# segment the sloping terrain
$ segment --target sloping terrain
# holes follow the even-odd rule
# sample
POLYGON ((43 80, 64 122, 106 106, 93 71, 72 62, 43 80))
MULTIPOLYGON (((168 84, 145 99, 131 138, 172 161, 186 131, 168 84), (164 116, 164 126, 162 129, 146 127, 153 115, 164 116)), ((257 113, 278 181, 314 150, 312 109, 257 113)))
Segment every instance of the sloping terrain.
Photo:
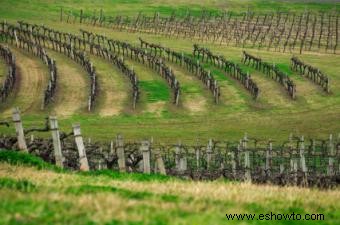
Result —
MULTIPOLYGON (((309 214, 323 214, 325 220, 308 221, 308 224, 338 224, 340 220, 338 208, 340 207, 339 197, 340 193, 339 189, 325 191, 292 187, 259 186, 243 183, 229 183, 224 181, 206 182, 194 182, 156 175, 130 174, 121 174, 111 171, 101 171, 81 173, 60 170, 32 156, 12 152, 0 151, 0 220, 1 224, 60 224, 71 223, 76 225, 81 224, 119 224, 204 224, 208 225, 225 224, 254 224, 255 221, 244 219, 243 221, 227 219, 226 214, 243 213, 249 213, 259 215, 260 213, 289 214, 293 213, 302 215, 309 214)), ((260 224, 301 224, 301 221, 269 220, 263 220, 260 224)))

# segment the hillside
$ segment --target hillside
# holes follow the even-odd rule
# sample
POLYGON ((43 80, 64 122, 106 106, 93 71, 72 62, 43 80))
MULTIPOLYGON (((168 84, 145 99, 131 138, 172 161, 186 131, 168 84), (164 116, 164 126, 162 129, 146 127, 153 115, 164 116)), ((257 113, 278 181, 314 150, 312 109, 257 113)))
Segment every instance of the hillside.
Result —
MULTIPOLYGON (((339 201, 340 189, 326 190, 307 189, 294 187, 279 187, 268 185, 253 185, 245 183, 236 183, 219 180, 212 182, 196 182, 177 179, 164 176, 135 174, 121 174, 110 171, 84 172, 83 173, 60 170, 32 156, 20 153, 0 151, 0 224, 115 224, 119 225, 156 224, 240 224, 241 220, 228 221, 226 214, 243 213, 262 214, 271 213, 322 214, 324 215, 324 220, 312 221, 286 221, 282 220, 270 221, 263 220, 260 224, 340 224, 340 215, 338 209, 340 205, 339 201)), ((257 224, 257 222, 245 220, 241 224, 257 224)))

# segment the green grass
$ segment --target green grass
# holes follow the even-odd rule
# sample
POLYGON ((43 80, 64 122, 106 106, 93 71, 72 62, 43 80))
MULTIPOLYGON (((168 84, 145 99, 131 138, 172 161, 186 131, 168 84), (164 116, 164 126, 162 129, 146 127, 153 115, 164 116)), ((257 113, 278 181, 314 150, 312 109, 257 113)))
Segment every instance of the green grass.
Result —
POLYGON ((13 151, 0 150, 0 162, 7 163, 14 165, 24 165, 34 167, 38 169, 46 169, 56 171, 62 171, 61 169, 44 161, 41 159, 30 154, 25 153, 21 152, 13 151))
POLYGON ((36 186, 32 183, 29 181, 25 179, 21 180, 18 180, 18 181, 11 178, 0 178, 0 189, 4 189, 5 188, 19 191, 24 192, 29 192, 35 190, 36 186))
POLYGON ((154 102, 163 101, 167 101, 170 99, 171 99, 169 91, 169 89, 164 82, 154 81, 140 81, 139 84, 141 88, 141 91, 144 91, 146 94, 147 98, 147 102, 154 102))
POLYGON ((7 18, 22 19, 30 19, 34 17, 45 19, 50 17, 59 18, 60 7, 63 7, 65 12, 75 14, 79 14, 80 7, 85 10, 85 15, 92 16, 95 12, 95 15, 99 15, 100 9, 104 9, 104 15, 113 15, 117 14, 130 15, 136 15, 139 11, 152 16, 155 12, 159 12, 163 15, 171 15, 175 9, 178 16, 185 16, 189 10, 191 15, 198 16, 203 9, 208 13, 216 14, 220 14, 222 10, 231 11, 235 14, 239 14, 248 10, 248 8, 255 11, 270 11, 274 10, 289 11, 303 11, 307 9, 314 10, 328 10, 336 8, 339 9, 339 3, 330 0, 321 2, 317 0, 311 1, 291 1, 281 0, 277 1, 271 0, 245 0, 241 1, 235 0, 200 1, 195 3, 188 1, 176 1, 166 2, 159 0, 154 1, 148 0, 135 0, 131 1, 119 0, 112 1, 108 0, 97 1, 94 7, 92 0, 70 1, 72 0, 54 1, 36 1, 4 0, 0 9, 0 15, 7 18))
MULTIPOLYGON (((64 171, 60 173, 47 169, 54 167, 43 165, 45 169, 41 169, 40 160, 33 156, 29 157, 24 153, 0 151, 1 155, 0 166, 0 223, 5 225, 10 224, 138 224, 146 225, 159 224, 203 224, 212 225, 229 223, 238 225, 241 221, 228 221, 225 216, 226 213, 292 213, 304 215, 308 213, 323 213, 325 220, 321 221, 292 221, 276 220, 274 224, 315 224, 334 225, 340 223, 339 204, 339 189, 327 190, 307 189, 291 187, 259 186, 248 184, 225 182, 220 180, 212 182, 196 182, 177 179, 165 179, 161 177, 154 179, 146 179, 156 175, 142 175, 138 176, 129 174, 111 175, 109 171, 101 171, 91 172, 87 174, 64 171)), ((252 221, 245 220, 242 224, 257 224, 252 221)), ((261 224, 273 224, 273 221, 262 221, 261 224)))

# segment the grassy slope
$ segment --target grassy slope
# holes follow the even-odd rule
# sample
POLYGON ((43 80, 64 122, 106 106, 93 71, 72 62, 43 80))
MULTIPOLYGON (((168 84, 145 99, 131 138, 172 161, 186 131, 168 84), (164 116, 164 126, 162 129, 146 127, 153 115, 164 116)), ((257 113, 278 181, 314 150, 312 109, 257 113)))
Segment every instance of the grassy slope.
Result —
POLYGON ((80 13, 74 9, 81 7, 88 13, 92 13, 95 11, 98 16, 100 9, 104 9, 104 13, 111 14, 116 13, 126 15, 135 15, 137 11, 153 15, 155 11, 157 11, 165 15, 170 15, 175 9, 179 15, 185 15, 189 9, 192 15, 198 15, 201 11, 203 9, 209 12, 216 12, 220 10, 231 10, 238 13, 245 11, 249 8, 252 10, 261 11, 269 11, 278 9, 287 11, 291 10, 302 11, 306 9, 317 10, 327 10, 339 7, 339 3, 337 3, 333 0, 319 1, 321 0, 310 0, 306 1, 288 0, 220 0, 212 1, 206 0, 193 2, 185 0, 175 0, 170 2, 163 0, 117 0, 113 1, 109 0, 104 0, 96 1, 96 5, 94 9, 92 0, 80 0, 76 1, 66 0, 59 1, 51 0, 46 1, 40 0, 29 1, 13 0, 3 0, 1 4, 4 6, 0 8, 0 14, 7 18, 15 18, 30 19, 33 17, 38 17, 41 19, 46 19, 46 16, 59 15, 61 5, 66 10, 74 10, 72 13, 80 13), (40 13, 37 15, 36 10, 40 13))
POLYGON ((89 80, 88 76, 81 66, 70 59, 64 56, 63 54, 57 53, 51 50, 47 50, 47 54, 56 61, 57 69, 57 90, 55 96, 55 101, 49 106, 50 110, 58 116, 69 116, 81 112, 85 112, 87 109, 87 103, 89 88, 89 80))
MULTIPOLYGON (((239 224, 238 221, 227 221, 225 213, 298 213, 302 214, 311 213, 324 213, 325 221, 318 221, 308 222, 308 224, 340 224, 340 215, 338 209, 340 205, 340 189, 326 191, 289 187, 261 186, 237 183, 229 183, 221 180, 212 182, 195 182, 154 175, 130 174, 121 174, 109 171, 100 171, 88 173, 81 173, 61 171, 32 156, 2 151, 0 155, 0 224, 7 224, 132 224, 221 224, 230 223, 239 224)), ((301 221, 275 221, 275 224, 302 224, 301 221)), ((272 224, 272 221, 264 221, 260 224, 272 224)), ((256 224, 249 221, 244 221, 243 224, 256 224)))
POLYGON ((1 110, 3 115, 10 116, 11 114, 11 109, 14 105, 20 107, 21 111, 27 113, 27 114, 40 113, 42 112, 41 108, 43 101, 43 97, 44 91, 47 87, 48 71, 47 67, 39 58, 32 55, 26 51, 21 49, 15 48, 14 46, 10 46, 12 53, 16 56, 17 76, 17 84, 15 87, 16 91, 9 97, 5 103, 1 105, 1 110))
MULTIPOLYGON (((176 141, 180 136, 182 141, 189 142, 195 140, 197 136, 203 141, 211 137, 236 140, 246 131, 253 136, 265 138, 274 137, 279 140, 287 139, 289 132, 321 138, 327 137, 329 133, 338 132, 340 124, 333 122, 339 120, 340 84, 338 74, 340 57, 331 54, 315 53, 305 53, 301 58, 320 68, 331 78, 333 95, 327 96, 323 93, 312 83, 289 70, 289 59, 292 55, 253 49, 249 51, 260 56, 269 61, 274 61, 287 71, 297 83, 297 101, 291 101, 286 95, 285 91, 262 74, 248 67, 242 66, 251 72, 255 80, 258 80, 260 87, 267 87, 260 95, 259 101, 254 102, 243 88, 234 81, 217 70, 209 67, 222 84, 222 103, 218 106, 211 104, 210 93, 201 95, 208 99, 206 104, 208 109, 204 113, 198 112, 193 115, 188 115, 188 110, 176 109, 169 103, 171 92, 167 88, 164 81, 148 69, 140 68, 142 96, 137 115, 128 110, 123 110, 122 114, 118 116, 101 117, 96 114, 81 113, 61 120, 60 125, 63 130, 68 130, 72 122, 80 121, 84 135, 90 137, 106 140, 115 136, 116 133, 123 133, 128 139, 136 139, 153 136, 156 140, 165 141, 176 141), (147 83, 149 75, 160 82, 147 83), (160 130, 167 131, 165 136, 160 130)), ((76 32, 81 28, 104 34, 113 38, 127 41, 138 44, 137 36, 141 36, 146 40, 158 43, 189 54, 192 50, 193 41, 178 39, 174 40, 159 36, 143 34, 128 34, 114 31, 103 28, 95 28, 84 25, 60 24, 58 20, 58 8, 61 4, 66 8, 89 8, 90 1, 82 1, 75 3, 68 1, 49 1, 49 5, 44 1, 31 1, 26 7, 22 1, 3 1, 0 11, 3 18, 14 19, 20 18, 39 23, 42 16, 46 17, 43 23, 62 30, 76 32), (39 10, 45 6, 45 10, 39 10), (40 11, 39 15, 34 12, 40 11)), ((114 3, 106 1, 100 1, 96 6, 97 12, 101 7, 105 8, 105 12, 134 13, 140 11, 152 11, 160 9, 161 12, 170 13, 172 9, 180 9, 183 13, 187 6, 194 10, 204 5, 207 9, 226 7, 235 10, 246 9, 245 5, 250 4, 254 10, 274 8, 280 4, 275 1, 271 1, 266 5, 263 1, 255 1, 251 3, 247 1, 228 1, 224 3, 220 1, 196 3, 196 7, 185 1, 176 1, 168 4, 163 1, 144 1, 142 5, 139 1, 128 2, 115 1, 114 3)), ((242 49, 238 48, 210 44, 202 44, 215 52, 240 63, 242 49)), ((41 124, 44 113, 35 112, 35 114, 26 114, 23 118, 25 127, 41 124)), ((328 9, 338 5, 334 3, 308 3, 307 7, 313 9, 328 9)), ((293 2, 295 4, 286 3, 279 6, 289 9, 303 10, 302 3, 293 2)), ((12 129, 0 128, 1 133, 13 133, 12 129)), ((117 104, 124 105, 129 104, 120 99, 117 104)), ((135 64, 135 70, 139 69, 137 63, 131 62, 131 66, 135 64)), ((109 71, 106 64, 105 70, 109 71)), ((199 83, 194 87, 199 88, 199 83)), ((184 96, 183 100, 188 101, 184 96)))

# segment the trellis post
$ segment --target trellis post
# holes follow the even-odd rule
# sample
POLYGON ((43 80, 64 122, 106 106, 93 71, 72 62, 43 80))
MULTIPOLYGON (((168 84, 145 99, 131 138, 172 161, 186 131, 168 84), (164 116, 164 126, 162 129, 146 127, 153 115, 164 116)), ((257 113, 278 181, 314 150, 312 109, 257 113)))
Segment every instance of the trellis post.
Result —
POLYGON ((23 151, 28 153, 28 151, 24 134, 24 131, 21 119, 20 112, 18 108, 14 108, 12 113, 12 118, 15 126, 16 134, 18 142, 18 146, 19 150, 23 151))
POLYGON ((236 161, 235 152, 233 151, 231 151, 231 161, 232 173, 234 177, 235 179, 236 177, 236 165, 237 165, 236 161))
POLYGON ((206 150, 207 156, 207 169, 210 169, 211 165, 212 158, 213 148, 213 143, 212 139, 209 139, 209 141, 207 147, 207 152, 206 150))
POLYGON ((247 134, 245 134, 243 139, 242 142, 242 148, 245 153, 245 159, 244 157, 245 163, 244 161, 245 167, 245 181, 247 182, 251 182, 251 178, 250 163, 250 153, 248 149, 247 148, 247 143, 248 141, 247 134))
POLYGON ((89 171, 89 166, 85 148, 82 135, 81 134, 80 124, 73 124, 73 132, 79 155, 80 169, 82 171, 89 171))
POLYGON ((163 159, 160 153, 160 151, 161 150, 157 149, 154 151, 156 162, 157 168, 160 174, 165 175, 166 175, 166 171, 163 159))
POLYGON ((334 153, 334 148, 332 134, 329 137, 329 148, 328 152, 329 156, 329 159, 327 171, 327 175, 331 176, 334 175, 334 157, 333 159, 334 153))
POLYGON ((271 176, 269 175, 271 175, 271 170, 270 172, 271 168, 272 158, 271 159, 272 155, 272 143, 270 140, 269 145, 266 152, 266 164, 265 168, 267 175, 271 176))
POLYGON ((195 150, 196 162, 196 166, 197 170, 199 170, 200 164, 200 150, 198 144, 197 145, 197 146, 195 150))
POLYGON ((180 146, 180 150, 179 155, 180 156, 179 161, 179 172, 181 172, 181 173, 186 171, 187 169, 187 159, 185 154, 184 154, 182 146, 180 146))
POLYGON ((175 165, 176 171, 179 171, 180 169, 180 148, 181 142, 179 141, 175 148, 175 165))
POLYGON ((147 174, 149 174, 151 173, 150 164, 150 145, 149 141, 142 141, 141 144, 140 149, 142 153, 143 159, 143 172, 147 174))
POLYGON ((49 118, 50 124, 50 128, 52 135, 54 151, 54 153, 56 165, 62 168, 63 168, 63 159, 61 145, 59 130, 58 125, 57 117, 53 116, 50 116, 49 118))
POLYGON ((305 157, 304 153, 305 149, 304 140, 304 136, 302 136, 300 140, 300 165, 304 176, 303 179, 303 183, 306 184, 307 184, 307 169, 305 157))
POLYGON ((116 138, 116 148, 118 159, 118 164, 120 173, 121 172, 126 172, 125 156, 124 149, 123 137, 119 134, 118 134, 116 138))
POLYGON ((64 21, 63 20, 63 7, 61 7, 60 10, 60 22, 64 21))

